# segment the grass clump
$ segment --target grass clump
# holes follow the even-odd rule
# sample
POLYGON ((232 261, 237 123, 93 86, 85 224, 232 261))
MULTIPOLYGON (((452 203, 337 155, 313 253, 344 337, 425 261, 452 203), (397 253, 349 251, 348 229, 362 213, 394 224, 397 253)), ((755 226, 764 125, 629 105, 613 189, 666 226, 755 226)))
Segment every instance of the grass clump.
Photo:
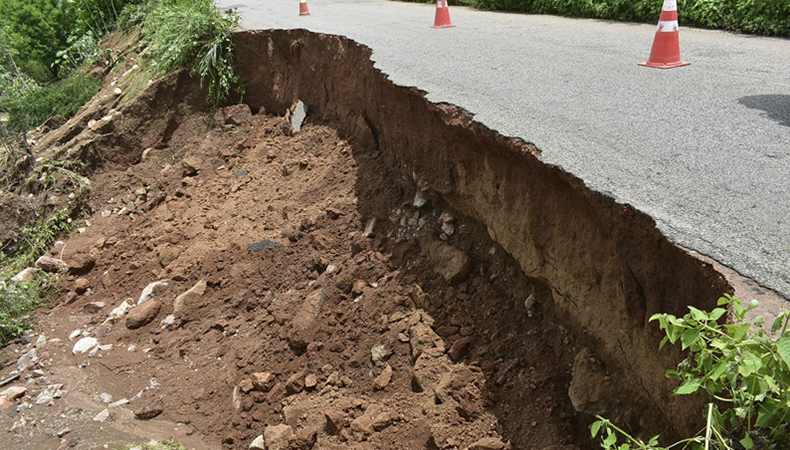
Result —
POLYGON ((162 0, 155 2, 143 22, 143 37, 148 46, 146 56, 152 61, 154 74, 167 74, 183 68, 188 69, 191 75, 200 77, 202 86, 207 89, 207 102, 212 112, 234 92, 242 94, 244 89, 243 77, 235 70, 232 53, 233 45, 230 34, 231 30, 238 25, 240 17, 235 13, 222 14, 210 0, 162 0))
POLYGON ((0 286, 0 324, 0 346, 12 339, 21 336, 24 331, 31 326, 29 313, 46 301, 47 297, 54 292, 55 281, 56 277, 40 274, 34 280, 30 281, 12 283, 5 286, 0 286))
POLYGON ((711 400, 705 412, 706 427, 696 436, 665 447, 658 446, 658 435, 646 442, 632 436, 601 416, 592 426, 593 437, 600 435, 602 448, 609 450, 656 450, 676 448, 731 450, 772 449, 790 449, 790 335, 790 312, 781 312, 768 331, 763 327, 765 320, 759 316, 749 323, 745 316, 759 305, 755 300, 745 307, 739 299, 727 295, 719 300, 719 307, 707 312, 691 307, 684 317, 676 317, 670 314, 656 314, 649 320, 657 321, 666 334, 660 345, 680 343, 683 350, 688 350, 687 357, 674 369, 667 371, 667 377, 681 380, 675 395, 707 394, 711 400), (729 312, 733 317, 732 323, 718 323, 729 312))
POLYGON ((49 118, 59 114, 66 119, 72 116, 89 100, 98 92, 101 85, 100 81, 91 76, 80 71, 74 71, 67 78, 44 85, 36 85, 28 90, 22 90, 12 98, 5 101, 0 101, 0 110, 7 112, 9 117, 7 126, 11 129, 21 131, 32 129, 45 122, 49 118))
POLYGON ((73 229, 73 225, 66 211, 62 209, 55 211, 48 217, 35 226, 22 228, 14 239, 3 247, 0 252, 0 265, 3 269, 0 273, 0 281, 4 281, 23 269, 32 265, 46 250, 56 237, 73 229))

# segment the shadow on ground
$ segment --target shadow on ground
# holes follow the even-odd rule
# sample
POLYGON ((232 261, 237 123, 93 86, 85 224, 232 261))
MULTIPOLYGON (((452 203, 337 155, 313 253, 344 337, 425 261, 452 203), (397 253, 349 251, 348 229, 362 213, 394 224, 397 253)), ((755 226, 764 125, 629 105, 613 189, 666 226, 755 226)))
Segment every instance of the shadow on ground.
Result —
POLYGON ((772 95, 760 95, 741 97, 738 102, 748 108, 764 111, 769 119, 776 121, 778 124, 790 127, 790 95, 770 94, 772 95))

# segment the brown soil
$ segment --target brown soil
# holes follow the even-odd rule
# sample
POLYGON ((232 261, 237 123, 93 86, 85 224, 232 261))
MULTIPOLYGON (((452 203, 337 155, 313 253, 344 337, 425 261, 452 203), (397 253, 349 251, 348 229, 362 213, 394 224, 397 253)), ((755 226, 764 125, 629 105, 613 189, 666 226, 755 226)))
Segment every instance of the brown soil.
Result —
MULTIPOLYGON (((298 434, 314 428, 319 431, 313 448, 464 448, 485 437, 497 436, 521 448, 542 448, 555 444, 586 443, 585 419, 574 412, 566 394, 574 348, 562 346, 563 331, 547 308, 530 318, 514 294, 530 291, 540 300, 543 288, 531 285, 478 225, 467 223, 436 201, 419 208, 412 205, 415 189, 399 175, 393 157, 347 144, 329 127, 309 123, 297 136, 289 136, 285 118, 255 115, 240 125, 213 128, 197 125, 182 127, 166 148, 152 150, 143 163, 99 171, 92 177, 97 214, 88 219, 92 226, 52 250, 67 262, 93 260, 96 264, 86 273, 66 277, 61 284, 63 295, 41 319, 40 333, 60 341, 42 347, 54 360, 41 360, 47 381, 30 386, 32 399, 46 385, 62 381, 70 393, 50 406, 37 406, 1 420, 7 428, 41 409, 82 408, 74 422, 68 438, 77 440, 77 449, 130 442, 128 434, 82 436, 81 424, 102 410, 98 395, 105 391, 116 399, 142 397, 116 409, 104 427, 131 434, 138 427, 147 431, 130 413, 161 397, 163 413, 156 419, 174 424, 172 434, 195 433, 211 447, 244 448, 269 425, 289 423, 298 434), (148 325, 130 331, 123 321, 105 325, 108 312, 127 299, 135 303, 146 284, 165 278, 169 285, 154 294, 162 309, 148 325), (93 356, 72 356, 69 335, 76 329, 114 346, 93 356), (171 327, 161 321, 174 311, 174 298, 201 280, 208 284, 205 295, 189 297, 171 327), (351 423, 362 415, 376 416, 389 412, 392 424, 371 433, 351 423), (270 372, 278 382, 269 392, 245 391, 253 373, 270 372), (287 392, 287 379, 298 374, 317 377, 317 386, 294 393, 287 392), (332 433, 326 431, 324 411, 340 411, 344 426, 332 433), (490 266, 462 267, 465 254, 489 254, 490 266), (381 390, 373 389, 373 381, 389 365, 393 380, 381 390), (281 245, 255 252, 248 245, 266 239, 281 245), (391 356, 375 363, 370 352, 381 344, 391 356), (379 217, 371 239, 361 233, 372 217, 379 217), (172 165, 173 155, 199 169, 193 177, 181 162, 172 165), (88 312, 85 305, 100 301, 107 305, 99 312, 88 312), (446 223, 459 230, 448 239, 440 227, 446 223), (77 295, 75 284, 87 279, 88 291, 77 295), (323 299, 319 307, 309 301, 318 294, 323 299), (427 356, 413 354, 422 344, 427 356), (162 202, 151 208, 153 198, 162 202)), ((45 448, 59 445, 54 428, 32 425, 28 424, 2 438, 15 448, 45 448)))
POLYGON ((216 128, 209 126, 197 84, 182 74, 155 82, 130 101, 114 93, 116 85, 126 90, 140 80, 128 66, 113 73, 106 88, 66 126, 40 137, 36 151, 59 157, 80 158, 91 171, 90 226, 51 250, 72 267, 62 278, 60 297, 39 314, 37 331, 6 348, 0 379, 7 377, 42 334, 49 340, 37 348, 38 360, 13 384, 29 387, 25 398, 1 406, 2 448, 99 448, 173 436, 193 449, 245 449, 266 430, 269 448, 448 449, 591 449, 587 425, 601 412, 636 433, 684 434, 695 425, 697 400, 672 399, 663 371, 678 361, 679 353, 655 354, 660 333, 645 319, 655 312, 681 312, 689 303, 704 308, 730 287, 719 273, 665 240, 648 217, 586 189, 580 180, 540 162, 532 145, 498 136, 455 108, 428 104, 417 90, 395 87, 370 64, 369 51, 347 40, 299 31, 237 34, 238 59, 251 86, 245 104, 221 110, 216 128), (116 321, 106 321, 110 312, 124 302, 135 305, 147 285, 166 279, 147 302, 116 321), (287 109, 299 97, 309 106, 307 125, 296 135, 291 134, 287 109), (107 346, 93 354, 72 355, 77 330, 107 346), (35 405, 38 394, 56 382, 67 391, 61 398, 35 405), (130 403, 109 408, 106 421, 91 420, 108 407, 100 398, 102 392, 130 403))

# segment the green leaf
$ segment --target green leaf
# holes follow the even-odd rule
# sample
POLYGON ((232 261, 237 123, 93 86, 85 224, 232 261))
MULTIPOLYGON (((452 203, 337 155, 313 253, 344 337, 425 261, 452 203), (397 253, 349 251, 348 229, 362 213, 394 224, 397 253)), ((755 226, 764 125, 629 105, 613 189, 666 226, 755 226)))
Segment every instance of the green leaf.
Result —
POLYGON ((726 312, 726 309, 722 308, 716 308, 710 312, 710 319, 713 320, 717 320, 723 316, 726 312))
POLYGON ((705 312, 698 309, 692 306, 688 307, 691 312, 691 317, 700 322, 704 322, 708 320, 708 316, 705 312))
POLYGON ((728 333, 734 340, 739 341, 743 340, 746 335, 749 328, 751 324, 747 324, 735 325, 725 325, 726 330, 727 328, 728 333))
POLYGON ((598 420, 593 423, 591 429, 591 434, 593 438, 596 437, 599 431, 602 424, 602 421, 598 420))
POLYGON ((603 443, 604 447, 609 447, 613 446, 616 442, 617 439, 615 434, 610 430, 606 429, 608 434, 606 438, 603 443))
POLYGON ((777 352, 788 367, 790 367, 790 337, 785 336, 779 339, 776 344, 777 346, 777 352))
POLYGON ((739 441, 743 447, 747 450, 753 448, 754 444, 749 434, 746 434, 743 439, 739 441))
POLYGON ((771 428, 777 424, 778 414, 782 405, 781 403, 771 398, 765 398, 760 404, 757 419, 755 423, 756 427, 771 428))
POLYGON ((684 350, 694 344, 700 336, 700 331, 696 329, 687 329, 682 333, 681 337, 682 345, 682 349, 684 350))
POLYGON ((675 390, 675 395, 685 395, 695 393, 700 387, 701 383, 699 379, 694 378, 686 381, 679 387, 675 390))
POLYGON ((779 331, 782 327, 786 318, 788 313, 784 311, 778 315, 774 321, 770 331, 774 333, 779 331))

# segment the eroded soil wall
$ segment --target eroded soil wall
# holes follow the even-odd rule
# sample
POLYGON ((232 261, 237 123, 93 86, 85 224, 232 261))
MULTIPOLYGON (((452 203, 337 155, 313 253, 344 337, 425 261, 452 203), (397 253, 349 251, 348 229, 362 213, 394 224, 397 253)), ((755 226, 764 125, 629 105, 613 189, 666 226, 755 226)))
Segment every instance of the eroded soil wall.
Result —
POLYGON ((283 31, 249 31, 236 34, 237 60, 247 79, 248 89, 244 101, 255 111, 261 107, 281 115, 298 98, 308 106, 310 118, 332 124, 355 143, 395 154, 404 172, 411 175, 428 196, 439 196, 456 210, 483 223, 492 238, 514 257, 527 276, 550 285, 558 314, 579 339, 586 340, 607 366, 609 386, 621 397, 637 398, 647 408, 659 411, 679 435, 696 432, 699 415, 695 399, 670 396, 674 385, 663 376, 666 369, 675 366, 680 354, 673 350, 657 351, 662 336, 655 323, 648 323, 650 315, 660 312, 683 314, 689 304, 706 310, 714 307, 718 297, 731 289, 722 275, 668 241, 648 216, 586 187, 582 181, 560 169, 541 162, 533 145, 502 136, 471 120, 470 116, 458 108, 429 103, 418 90, 393 85, 370 61, 371 50, 345 38, 311 33, 303 30, 283 31))

